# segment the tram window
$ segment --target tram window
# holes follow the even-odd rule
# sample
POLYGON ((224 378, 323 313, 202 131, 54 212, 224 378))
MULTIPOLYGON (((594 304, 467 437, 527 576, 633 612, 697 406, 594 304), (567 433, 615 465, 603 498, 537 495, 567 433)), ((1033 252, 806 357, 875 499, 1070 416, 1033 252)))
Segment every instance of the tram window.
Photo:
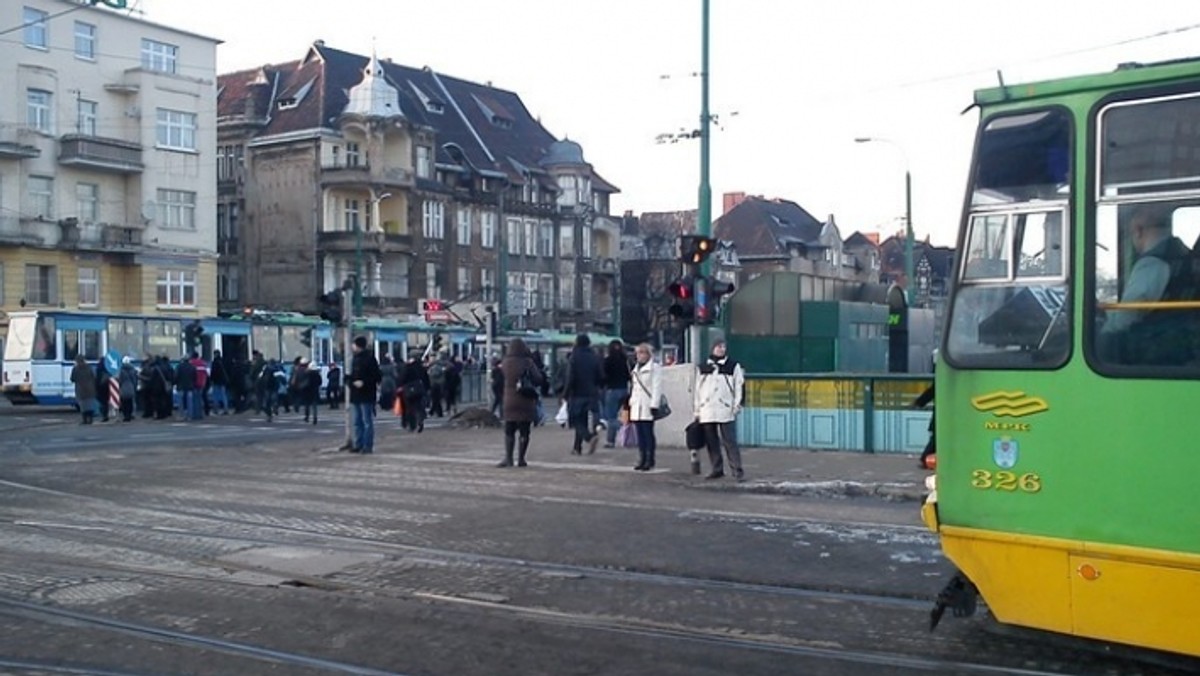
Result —
POLYGON ((978 216, 972 218, 971 234, 967 249, 967 259, 964 275, 964 279, 1007 279, 1010 261, 1008 227, 1009 216, 1003 214, 978 216))
POLYGON ((172 357, 182 354, 181 331, 181 323, 177 320, 146 320, 146 349, 147 353, 172 357))
POLYGON ((1063 274, 1063 231, 1062 216, 1060 212, 1022 214, 1017 217, 1017 277, 1057 277, 1063 274))
POLYGON ((258 351, 263 355, 264 359, 280 359, 280 347, 278 326, 269 325, 256 325, 251 328, 254 349, 258 351))
POLYGON ((1071 141, 1070 115, 1064 110, 1047 110, 1038 112, 994 117, 988 121, 980 134, 971 204, 976 207, 1051 199, 1060 200, 1069 196, 1069 164, 1071 141))
POLYGON ((135 359, 141 359, 143 347, 143 319, 110 319, 107 324, 108 342, 108 349, 114 351, 123 356, 128 356, 135 359))
POLYGON ((1094 307, 1096 330, 1092 358, 1100 370, 1116 375, 1195 375, 1200 373, 1200 311, 1188 305, 1200 299, 1200 252, 1194 251, 1200 229, 1200 204, 1195 199, 1124 204, 1101 204, 1097 211, 1093 283, 1096 295, 1094 307))
POLYGON ((100 358, 102 349, 101 342, 101 331, 97 330, 81 330, 80 334, 81 352, 86 360, 92 361, 100 358))
POLYGON ((309 356, 311 353, 311 348, 304 346, 301 334, 307 327, 297 326, 283 326, 280 331, 281 337, 281 361, 292 362, 296 357, 309 356))
POLYGON ((80 354, 79 345, 79 330, 63 330, 63 342, 64 348, 63 359, 67 361, 72 361, 80 354))
POLYGON ((1196 132, 1196 120, 1200 118, 1200 97, 1193 95, 1114 104, 1101 112, 1100 173, 1100 195, 1110 197, 1200 188, 1200 136, 1196 132))
POLYGON ((46 360, 57 360, 56 322, 54 318, 48 317, 38 317, 37 322, 37 328, 33 354, 33 359, 46 360))

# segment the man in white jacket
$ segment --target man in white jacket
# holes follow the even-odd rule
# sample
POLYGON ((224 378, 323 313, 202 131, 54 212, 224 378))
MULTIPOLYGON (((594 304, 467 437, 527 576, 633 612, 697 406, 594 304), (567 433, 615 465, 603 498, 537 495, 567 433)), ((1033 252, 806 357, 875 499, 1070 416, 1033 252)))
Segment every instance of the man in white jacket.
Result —
POLYGON ((711 354, 707 361, 699 366, 694 394, 694 418, 702 425, 712 468, 706 479, 716 479, 724 476, 723 447, 732 473, 737 480, 742 480, 744 475, 736 433, 736 419, 743 407, 745 376, 741 365, 727 355, 727 347, 723 338, 713 342, 711 354))

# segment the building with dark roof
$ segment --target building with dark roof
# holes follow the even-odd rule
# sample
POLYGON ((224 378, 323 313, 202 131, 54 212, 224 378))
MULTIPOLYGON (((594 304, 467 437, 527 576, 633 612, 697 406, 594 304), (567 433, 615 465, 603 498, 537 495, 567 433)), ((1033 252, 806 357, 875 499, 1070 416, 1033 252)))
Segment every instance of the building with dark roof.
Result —
POLYGON ((618 189, 603 179, 584 158, 582 146, 546 131, 515 92, 331 48, 317 41, 300 60, 220 76, 218 89, 220 306, 230 312, 248 305, 313 312, 320 292, 335 288, 358 269, 366 314, 415 315, 424 298, 499 305, 504 311, 503 326, 516 328, 605 329, 612 318, 620 232, 617 220, 609 217, 609 199, 618 189))

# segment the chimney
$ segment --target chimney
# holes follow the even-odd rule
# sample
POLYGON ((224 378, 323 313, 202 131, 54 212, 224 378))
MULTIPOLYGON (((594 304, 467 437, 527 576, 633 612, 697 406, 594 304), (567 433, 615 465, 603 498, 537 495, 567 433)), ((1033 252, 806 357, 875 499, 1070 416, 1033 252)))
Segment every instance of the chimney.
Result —
POLYGON ((746 192, 728 192, 723 194, 723 214, 727 214, 733 209, 746 199, 746 192))
POLYGON ((827 223, 836 227, 835 217, 834 214, 830 214, 827 223))
POLYGON ((876 246, 878 246, 880 242, 880 234, 877 232, 873 232, 871 233, 864 233, 866 238, 873 244, 876 246))

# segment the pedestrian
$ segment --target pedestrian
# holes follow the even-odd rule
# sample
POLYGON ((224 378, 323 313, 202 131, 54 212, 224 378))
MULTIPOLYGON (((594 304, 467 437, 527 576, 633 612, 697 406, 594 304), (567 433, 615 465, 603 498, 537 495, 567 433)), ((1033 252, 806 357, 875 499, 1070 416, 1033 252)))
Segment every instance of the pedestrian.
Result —
MULTIPOLYGON (((919 459, 919 467, 922 469, 929 469, 927 462, 929 457, 936 455, 936 424, 935 420, 936 412, 936 407, 935 407, 928 423, 928 439, 919 459)), ((913 408, 920 409, 935 401, 935 385, 931 383, 917 398, 913 403, 913 408)))
POLYGON ((138 404, 140 408, 142 418, 150 418, 154 416, 156 409, 156 403, 154 398, 156 373, 154 368, 155 358, 147 352, 143 358, 142 367, 138 374, 138 404))
POLYGON ((278 386, 277 372, 281 369, 276 360, 264 361, 258 372, 257 380, 255 384, 256 402, 261 413, 265 414, 269 423, 276 413, 278 386))
POLYGON ((134 401, 136 394, 139 380, 139 376, 130 356, 124 356, 117 376, 120 401, 120 408, 123 422, 132 422, 134 409, 134 401))
POLYGON ((359 336, 354 339, 351 366, 347 378, 351 387, 350 396, 355 433, 354 442, 351 452, 363 454, 373 453, 374 443, 374 421, 378 387, 382 377, 378 361, 368 348, 368 342, 365 336, 359 336))
POLYGON ((109 418, 111 405, 110 398, 110 387, 111 375, 108 370, 104 359, 102 358, 97 362, 96 371, 97 407, 101 417, 101 422, 108 422, 109 418))
POLYGON ((92 425, 95 413, 97 389, 96 374, 87 363, 82 354, 77 354, 74 361, 74 365, 71 372, 70 379, 74 386, 75 398, 82 417, 81 424, 92 425))
POLYGON ((430 385, 430 398, 431 402, 430 417, 445 417, 445 410, 443 405, 446 399, 447 372, 449 365, 446 352, 442 352, 432 361, 428 369, 430 385))
POLYGON ((603 413, 606 426, 606 448, 611 448, 615 446, 617 432, 620 426, 619 415, 622 400, 629 396, 630 374, 630 366, 624 346, 620 340, 612 340, 609 345, 608 353, 603 361, 604 388, 603 403, 603 413))
POLYGON ((629 417, 634 426, 638 442, 639 463, 633 468, 638 471, 648 471, 655 466, 656 442, 654 424, 659 415, 662 398, 661 377, 661 369, 653 358, 653 349, 648 343, 642 343, 635 350, 635 364, 631 372, 631 391, 629 403, 630 412, 629 417))
POLYGON ((527 467, 527 455, 532 425, 536 418, 538 397, 535 389, 545 383, 545 378, 535 364, 523 340, 514 337, 509 343, 507 353, 500 365, 503 387, 502 402, 505 442, 505 456, 497 466, 503 468, 512 467, 514 463, 514 446, 518 452, 516 466, 527 467))
POLYGON ((338 364, 335 362, 330 365, 327 373, 326 392, 329 408, 332 410, 337 410, 344 396, 342 389, 342 372, 338 364))
POLYGON ((593 416, 598 417, 601 388, 604 378, 600 360, 591 346, 590 339, 587 334, 579 334, 576 338, 574 348, 568 358, 563 398, 568 402, 568 424, 575 430, 572 453, 578 455, 582 453, 583 444, 588 444, 588 454, 594 453, 599 437, 593 422, 593 416))
POLYGON ((299 386, 298 394, 300 404, 303 408, 305 422, 309 422, 310 418, 313 425, 318 424, 318 414, 321 386, 321 375, 319 369, 312 367, 310 360, 306 357, 301 360, 299 367, 300 373, 297 379, 299 386))
POLYGON ((191 363, 195 371, 195 389, 190 411, 191 419, 196 420, 202 420, 209 412, 209 405, 207 399, 207 394, 209 386, 209 366, 199 353, 194 351, 191 356, 191 363))
POLYGON ((457 412, 457 404, 460 399, 463 380, 462 375, 465 365, 456 357, 450 361, 449 367, 446 372, 445 398, 447 415, 454 416, 457 412))
POLYGON ((227 415, 230 407, 229 397, 230 371, 220 350, 213 351, 213 357, 210 369, 209 379, 212 408, 222 415, 227 415))
POLYGON ((741 365, 727 354, 727 344, 722 338, 713 342, 709 358, 698 367, 698 378, 694 390, 693 407, 694 419, 701 425, 712 468, 706 479, 716 479, 724 476, 723 449, 734 477, 739 481, 745 478, 736 436, 736 419, 743 407, 745 375, 741 365))
POLYGON ((384 354, 379 364, 381 372, 381 382, 378 395, 378 401, 380 410, 389 411, 393 409, 397 387, 396 370, 394 363, 388 355, 384 354))
POLYGON ((153 380, 155 387, 153 395, 156 413, 155 418, 159 420, 169 419, 173 416, 174 404, 173 399, 174 373, 167 355, 159 355, 155 361, 155 372, 153 380))
POLYGON ((498 418, 502 417, 502 408, 504 388, 504 377, 501 365, 502 361, 498 358, 493 360, 490 375, 490 384, 493 397, 491 411, 498 418))
POLYGON ((192 362, 185 356, 179 362, 175 370, 175 386, 180 394, 180 401, 181 415, 185 420, 192 419, 193 405, 196 395, 196 369, 192 362))
POLYGON ((420 355, 414 351, 397 379, 400 392, 403 399, 403 417, 402 422, 405 428, 418 433, 423 432, 427 406, 427 398, 430 391, 430 376, 421 362, 420 355))

